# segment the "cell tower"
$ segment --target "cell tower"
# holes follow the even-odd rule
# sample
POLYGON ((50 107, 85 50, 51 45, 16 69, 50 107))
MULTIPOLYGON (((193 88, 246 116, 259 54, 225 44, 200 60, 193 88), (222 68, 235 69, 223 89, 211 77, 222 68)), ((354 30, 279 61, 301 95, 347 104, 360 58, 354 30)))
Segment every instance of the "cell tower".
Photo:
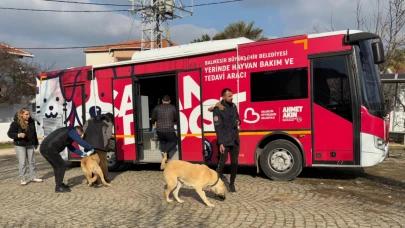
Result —
POLYGON ((179 19, 193 15, 193 0, 129 0, 132 4, 131 14, 139 13, 141 22, 142 33, 141 40, 141 51, 146 50, 158 48, 163 48, 163 40, 166 39, 170 47, 170 42, 169 23, 175 19, 179 19), (166 26, 166 36, 164 36, 163 31, 163 26, 166 26))

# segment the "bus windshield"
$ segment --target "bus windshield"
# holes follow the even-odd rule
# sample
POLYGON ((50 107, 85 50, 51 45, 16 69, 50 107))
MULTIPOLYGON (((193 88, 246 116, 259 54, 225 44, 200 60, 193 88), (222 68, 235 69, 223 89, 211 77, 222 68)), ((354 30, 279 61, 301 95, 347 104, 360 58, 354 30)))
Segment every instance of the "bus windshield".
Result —
POLYGON ((356 55, 359 77, 360 75, 361 91, 363 104, 367 109, 371 115, 382 118, 384 117, 384 100, 382 90, 382 88, 377 66, 374 62, 373 53, 371 46, 371 40, 364 40, 359 42, 354 46, 355 48, 356 55))

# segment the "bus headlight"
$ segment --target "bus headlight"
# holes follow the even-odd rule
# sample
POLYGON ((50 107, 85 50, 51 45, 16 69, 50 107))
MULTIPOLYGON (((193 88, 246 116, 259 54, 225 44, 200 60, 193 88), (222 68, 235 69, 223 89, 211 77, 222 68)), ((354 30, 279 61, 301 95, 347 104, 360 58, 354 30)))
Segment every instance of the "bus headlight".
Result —
POLYGON ((378 137, 374 136, 374 144, 376 148, 381 150, 385 150, 385 141, 382 139, 378 137))

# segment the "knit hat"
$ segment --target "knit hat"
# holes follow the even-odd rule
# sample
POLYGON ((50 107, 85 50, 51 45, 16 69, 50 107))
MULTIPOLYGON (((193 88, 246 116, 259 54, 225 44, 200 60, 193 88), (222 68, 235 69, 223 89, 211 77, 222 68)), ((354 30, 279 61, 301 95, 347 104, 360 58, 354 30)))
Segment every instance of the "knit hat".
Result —
POLYGON ((109 112, 105 114, 113 123, 114 121, 114 115, 111 113, 109 112))

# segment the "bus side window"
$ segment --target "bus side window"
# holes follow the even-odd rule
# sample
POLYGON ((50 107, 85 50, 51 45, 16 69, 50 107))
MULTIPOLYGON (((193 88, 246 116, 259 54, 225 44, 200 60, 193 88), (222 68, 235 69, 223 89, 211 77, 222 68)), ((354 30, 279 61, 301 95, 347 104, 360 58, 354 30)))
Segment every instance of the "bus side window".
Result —
POLYGON ((345 56, 340 56, 336 57, 315 59, 312 61, 314 94, 314 100, 315 104, 319 105, 349 121, 352 121, 352 107, 350 87, 349 83, 348 70, 345 56))
POLYGON ((262 102, 283 100, 300 99, 308 98, 308 72, 306 67, 304 68, 297 68, 281 70, 258 72, 251 73, 251 78, 250 76, 251 84, 251 102, 262 102))

